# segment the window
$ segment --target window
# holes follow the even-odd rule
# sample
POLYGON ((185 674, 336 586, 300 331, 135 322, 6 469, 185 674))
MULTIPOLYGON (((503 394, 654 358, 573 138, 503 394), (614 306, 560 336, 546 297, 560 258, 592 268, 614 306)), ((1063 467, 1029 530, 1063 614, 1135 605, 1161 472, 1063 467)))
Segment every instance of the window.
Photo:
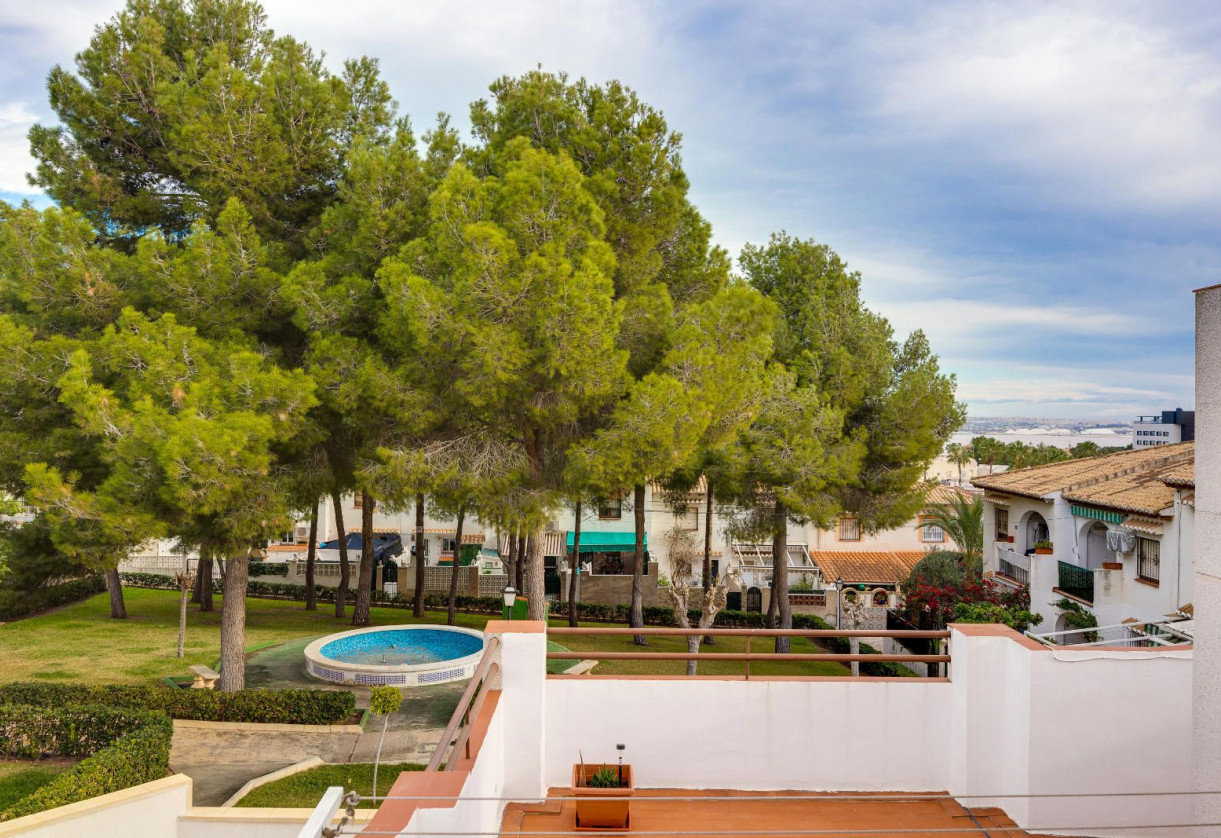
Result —
POLYGON ((838 523, 838 540, 843 541, 860 541, 860 524, 859 519, 849 516, 844 516, 839 518, 838 523))
POLYGON ((922 516, 920 520, 921 530, 921 541, 927 543, 943 543, 945 540, 945 532, 942 527, 922 516))
POLYGON ((1008 520, 1008 510, 1000 507, 994 509, 995 516, 996 540, 1001 541, 1007 541, 1009 523, 1008 520))
POLYGON ((1138 570, 1137 575, 1139 579, 1156 584, 1160 582, 1160 542, 1142 537, 1138 539, 1138 570))
POLYGON ((622 498, 616 499, 607 499, 600 502, 598 509, 598 516, 602 519, 621 519, 622 515, 622 498))
POLYGON ((451 538, 443 538, 441 552, 444 553, 453 553, 455 548, 455 539, 451 538))
POLYGON ((693 506, 683 508, 677 508, 674 510, 675 520, 675 527, 680 530, 695 531, 699 529, 699 510, 693 506))

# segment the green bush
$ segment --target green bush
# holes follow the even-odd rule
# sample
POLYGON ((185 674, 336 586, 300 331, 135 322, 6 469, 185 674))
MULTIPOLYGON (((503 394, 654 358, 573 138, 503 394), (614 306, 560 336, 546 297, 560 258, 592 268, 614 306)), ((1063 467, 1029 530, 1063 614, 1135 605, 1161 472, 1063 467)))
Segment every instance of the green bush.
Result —
POLYGON ((95 706, 26 707, 0 704, 0 748, 9 756, 27 757, 45 755, 85 757, 77 766, 0 813, 0 821, 16 818, 152 781, 168 775, 170 750, 173 732, 172 722, 162 714, 95 706))
POLYGON ((286 562, 276 562, 250 561, 248 564, 248 572, 250 577, 263 576, 287 576, 288 570, 288 566, 286 562))
POLYGON ((15 682, 0 686, 0 703, 21 704, 44 708, 73 704, 95 704, 107 707, 162 711, 172 719, 258 723, 312 724, 320 725, 342 723, 356 711, 353 693, 339 690, 244 690, 232 693, 201 690, 119 685, 71 684, 47 684, 35 682, 15 682))
POLYGON ((0 753, 9 758, 34 759, 49 756, 80 758, 90 756, 122 736, 134 731, 147 721, 149 713, 141 710, 100 706, 70 705, 33 706, 9 703, 12 699, 5 697, 0 704, 0 753))
POLYGON ((104 578, 98 574, 28 591, 6 590, 0 592, 0 620, 9 620, 16 619, 41 610, 73 603, 90 597, 105 590, 104 578))

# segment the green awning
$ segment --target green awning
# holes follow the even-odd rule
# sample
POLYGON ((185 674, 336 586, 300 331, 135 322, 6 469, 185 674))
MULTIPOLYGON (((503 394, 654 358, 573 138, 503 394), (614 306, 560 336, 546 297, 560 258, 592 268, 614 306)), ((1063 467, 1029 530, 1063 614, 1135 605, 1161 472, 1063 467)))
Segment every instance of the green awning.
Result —
POLYGON ((1110 523, 1118 524, 1122 524, 1124 516, 1120 513, 1090 508, 1077 505, 1070 505, 1072 515, 1076 517, 1098 520, 1110 523))
MULTIPOLYGON (((580 553, 615 552, 630 552, 635 550, 635 532, 582 532, 580 548, 580 553)), ((566 541, 567 548, 570 553, 575 543, 574 531, 568 531, 566 541)), ((647 550, 647 533, 644 533, 644 545, 647 550)))

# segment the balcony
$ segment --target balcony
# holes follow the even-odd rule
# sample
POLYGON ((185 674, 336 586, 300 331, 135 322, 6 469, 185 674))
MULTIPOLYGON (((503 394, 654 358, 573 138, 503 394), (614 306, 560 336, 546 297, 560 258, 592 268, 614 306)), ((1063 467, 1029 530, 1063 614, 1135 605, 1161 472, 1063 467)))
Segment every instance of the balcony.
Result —
POLYGON ((1005 580, 1024 587, 1029 587, 1030 558, 1017 552, 1010 547, 996 544, 997 574, 1005 580))
POLYGON ((1063 561, 1059 561, 1059 567, 1057 591, 1092 605, 1094 600, 1094 571, 1063 561))

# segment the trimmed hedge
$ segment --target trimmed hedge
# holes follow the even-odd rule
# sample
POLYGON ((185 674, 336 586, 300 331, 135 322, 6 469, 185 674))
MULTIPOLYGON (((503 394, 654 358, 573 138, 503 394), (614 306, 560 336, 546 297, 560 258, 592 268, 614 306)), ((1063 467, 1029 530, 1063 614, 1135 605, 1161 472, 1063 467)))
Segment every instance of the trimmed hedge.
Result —
POLYGON ((248 566, 248 573, 250 577, 263 576, 282 576, 286 577, 288 572, 288 566, 286 562, 249 561, 248 566))
POLYGON ((51 708, 72 704, 95 704, 129 710, 160 710, 171 718, 185 720, 326 725, 344 722, 355 713, 355 696, 347 690, 298 689, 294 690, 244 690, 232 693, 203 690, 117 685, 73 684, 49 684, 34 682, 14 682, 0 686, 0 703, 29 705, 42 708, 51 708))
POLYGON ((46 755, 85 757, 83 761, 45 786, 0 812, 0 821, 21 817, 159 779, 169 774, 169 756, 173 733, 172 721, 159 713, 95 706, 32 707, 0 704, 0 751, 11 757, 28 758, 46 755))
MULTIPOLYGON (((306 589, 303 585, 257 581, 251 580, 247 586, 247 596, 254 598, 304 602, 306 589)), ((466 613, 497 615, 503 611, 503 601, 501 597, 482 597, 459 594, 456 599, 457 610, 466 613)), ((156 574, 127 572, 120 574, 124 586, 178 591, 179 587, 173 577, 156 574)), ((412 607, 411 594, 401 593, 392 596, 380 591, 372 591, 372 604, 383 607, 408 609, 412 607)), ((425 593, 425 607, 430 610, 443 610, 447 607, 448 595, 440 593, 425 593)), ((337 591, 334 587, 315 585, 316 601, 322 603, 334 603, 337 591)), ((213 579, 213 591, 217 594, 223 594, 223 586, 220 579, 213 579)), ((347 603, 355 603, 355 590, 348 589, 347 603)))
POLYGON ((8 590, 0 591, 0 620, 10 620, 19 618, 38 611, 83 600, 105 590, 104 577, 96 575, 69 581, 61 584, 39 588, 32 591, 20 591, 8 590))

